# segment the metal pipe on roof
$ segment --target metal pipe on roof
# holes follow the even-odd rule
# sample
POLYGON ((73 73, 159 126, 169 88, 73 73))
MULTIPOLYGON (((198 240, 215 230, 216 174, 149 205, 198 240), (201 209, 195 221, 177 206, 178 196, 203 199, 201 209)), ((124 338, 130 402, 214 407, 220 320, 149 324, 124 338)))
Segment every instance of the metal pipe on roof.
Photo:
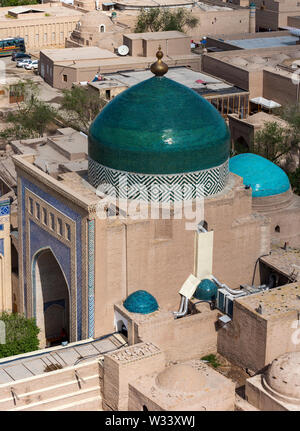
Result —
POLYGON ((235 295, 243 294, 246 293, 242 290, 234 290, 230 288, 225 284, 220 282, 216 277, 212 276, 212 280, 221 288, 223 288, 229 292, 230 294, 235 295))
POLYGON ((182 317, 186 315, 188 311, 188 305, 189 299, 187 297, 183 297, 182 295, 184 305, 183 306, 183 310, 178 312, 173 312, 175 320, 176 319, 182 317))

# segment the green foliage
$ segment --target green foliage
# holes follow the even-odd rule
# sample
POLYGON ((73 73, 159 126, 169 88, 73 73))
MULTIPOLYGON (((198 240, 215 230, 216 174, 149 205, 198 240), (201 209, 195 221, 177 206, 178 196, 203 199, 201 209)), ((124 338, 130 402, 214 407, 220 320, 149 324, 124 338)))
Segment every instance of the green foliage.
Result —
POLYGON ((22 139, 42 137, 48 125, 53 122, 57 114, 56 110, 48 104, 38 99, 39 89, 37 84, 28 79, 19 82, 9 89, 11 95, 15 97, 17 105, 17 110, 10 112, 6 115, 6 121, 9 125, 4 130, 0 132, 0 137, 8 142, 17 139, 22 139))
POLYGON ((106 103, 98 97, 96 97, 86 89, 78 86, 75 86, 70 89, 63 90, 63 98, 61 104, 61 110, 64 111, 63 120, 71 127, 77 130, 80 130, 87 134, 89 127, 91 123, 106 103))
POLYGON ((276 122, 266 122, 264 126, 261 130, 257 131, 255 135, 253 148, 253 152, 266 158, 273 162, 275 162, 282 156, 290 152, 292 143, 290 137, 290 130, 286 128, 282 127, 276 122))
POLYGON ((170 8, 153 8, 148 10, 143 8, 138 16, 135 28, 135 33, 166 31, 176 30, 182 32, 184 32, 185 27, 192 28, 197 26, 199 19, 193 16, 192 12, 191 12, 184 8, 168 9, 170 8))
POLYGON ((31 5, 36 4, 39 2, 36 0, 0 0, 0 7, 7 7, 16 6, 31 5))
POLYGON ((39 328, 37 327, 34 319, 27 319, 25 316, 15 313, 10 314, 4 311, 0 316, 0 320, 5 321, 6 339, 6 344, 0 344, 0 356, 1 358, 20 354, 33 351, 39 349, 39 342, 38 338, 39 328))
POLYGON ((212 354, 205 356, 201 358, 201 360, 208 361, 208 363, 214 367, 215 368, 219 367, 221 364, 216 357, 216 355, 212 354))
POLYGON ((300 195, 300 167, 299 167, 293 172, 288 174, 292 189, 293 189, 294 193, 297 193, 295 194, 300 195))

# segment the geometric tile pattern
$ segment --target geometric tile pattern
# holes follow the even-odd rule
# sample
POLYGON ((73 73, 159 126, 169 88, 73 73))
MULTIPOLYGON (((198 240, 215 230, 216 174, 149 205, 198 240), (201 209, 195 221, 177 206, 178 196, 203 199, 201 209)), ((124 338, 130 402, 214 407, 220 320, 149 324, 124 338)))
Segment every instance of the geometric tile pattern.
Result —
POLYGON ((23 287, 25 312, 28 317, 34 317, 34 308, 35 296, 34 281, 32 277, 34 271, 33 258, 38 256, 40 250, 46 248, 51 250, 63 270, 69 288, 71 307, 70 306, 71 341, 81 340, 82 312, 82 295, 87 295, 87 282, 84 286, 82 279, 82 268, 85 264, 82 259, 82 249, 83 249, 81 224, 82 220, 82 216, 73 209, 69 203, 62 202, 26 178, 24 174, 19 177, 19 187, 22 205, 22 211, 20 220, 22 236, 20 248, 22 254, 21 281, 23 287), (56 229, 53 232, 50 228, 50 219, 46 226, 42 220, 37 220, 34 216, 30 214, 29 197, 33 198, 43 206, 47 207, 49 211, 60 217, 63 222, 69 224, 71 231, 71 239, 67 239, 67 232, 63 235, 58 235, 56 229))
POLYGON ((8 215, 10 212, 10 205, 4 205, 0 206, 0 216, 8 215))
POLYGON ((165 175, 155 175, 131 173, 115 170, 104 166, 89 158, 89 182, 96 188, 101 185, 101 190, 107 194, 117 198, 130 199, 139 199, 144 201, 167 202, 190 200, 202 197, 215 195, 223 190, 226 185, 229 173, 228 166, 228 160, 220 166, 205 170, 188 173, 165 175))
POLYGON ((94 336, 94 316, 95 306, 94 289, 95 273, 94 275, 95 257, 95 246, 94 242, 95 228, 95 220, 89 220, 88 223, 88 336, 89 338, 94 336))

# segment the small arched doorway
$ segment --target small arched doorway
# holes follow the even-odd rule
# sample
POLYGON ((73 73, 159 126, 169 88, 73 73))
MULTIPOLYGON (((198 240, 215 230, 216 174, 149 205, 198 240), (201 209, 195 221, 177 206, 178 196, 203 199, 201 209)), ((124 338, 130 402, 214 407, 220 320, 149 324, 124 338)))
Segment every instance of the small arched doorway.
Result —
POLYGON ((56 258, 51 250, 48 248, 39 252, 34 256, 33 263, 33 284, 34 310, 37 325, 40 329, 40 338, 42 344, 51 345, 59 344, 63 341, 69 340, 70 314, 70 302, 68 285, 64 274, 56 258))
POLYGON ((235 140, 234 147, 235 151, 239 154, 242 153, 246 153, 250 151, 250 150, 249 146, 247 142, 243 136, 240 136, 239 138, 235 140))

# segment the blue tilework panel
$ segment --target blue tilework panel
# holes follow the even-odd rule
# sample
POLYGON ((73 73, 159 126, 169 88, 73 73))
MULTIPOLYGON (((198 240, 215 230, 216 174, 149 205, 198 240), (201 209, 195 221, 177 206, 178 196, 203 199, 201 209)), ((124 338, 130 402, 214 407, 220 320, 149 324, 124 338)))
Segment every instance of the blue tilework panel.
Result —
POLYGON ((10 215, 8 214, 10 214, 10 206, 8 205, 3 205, 5 206, 0 206, 0 216, 10 215))
MULTIPOLYGON (((25 195, 25 189, 29 190, 51 205, 63 214, 75 221, 76 225, 76 259, 77 297, 77 339, 81 341, 82 333, 82 248, 81 225, 82 220, 81 215, 74 211, 62 202, 42 190, 36 185, 29 181, 24 177, 20 177, 22 194, 22 213, 23 217, 22 221, 23 225, 23 236, 22 240, 23 244, 23 256, 24 274, 26 274, 26 242, 25 195)), ((38 249, 52 245, 57 258, 65 272, 69 284, 70 281, 70 273, 71 269, 67 262, 67 247, 62 243, 54 238, 48 233, 37 227, 31 226, 30 238, 31 246, 30 255, 32 256, 38 249)), ((26 279, 24 276, 24 292, 25 312, 27 304, 28 287, 26 284, 26 279)))
POLYGON ((62 268, 67 280, 69 289, 71 284, 71 257, 70 248, 65 245, 58 240, 36 224, 31 220, 30 223, 30 258, 31 262, 34 255, 37 251, 44 247, 50 247, 62 268))

